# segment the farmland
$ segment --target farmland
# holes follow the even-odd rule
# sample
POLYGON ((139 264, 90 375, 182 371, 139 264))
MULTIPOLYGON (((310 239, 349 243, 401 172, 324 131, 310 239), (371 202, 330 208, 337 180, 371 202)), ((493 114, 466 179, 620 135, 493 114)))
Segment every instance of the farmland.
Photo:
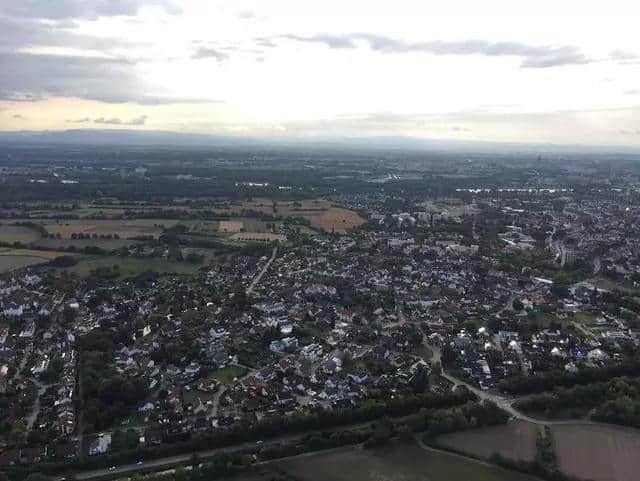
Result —
POLYGON ((536 454, 536 438, 537 426, 531 423, 520 421, 516 421, 503 425, 478 429, 445 435, 438 438, 438 444, 456 451, 467 453, 473 456, 488 458, 496 452, 505 458, 516 460, 534 461, 536 454))
POLYGON ((637 454, 640 450, 640 431, 630 428, 601 425, 557 425, 552 428, 555 450, 557 457, 559 469, 565 474, 579 478, 597 481, 636 481, 638 477, 638 469, 637 454))
POLYGON ((30 250, 22 249, 5 249, 0 251, 0 273, 10 272, 14 270, 34 265, 45 263, 57 257, 63 256, 68 254, 62 252, 30 250))
POLYGON ((343 481, 377 481, 381 480, 410 481, 534 481, 536 478, 505 470, 450 454, 423 450, 416 445, 404 445, 375 450, 363 450, 356 447, 328 453, 320 453, 286 460, 277 464, 281 469, 299 481, 322 481, 326 480, 343 481))
POLYGON ((26 226, 0 225, 0 241, 9 243, 18 242, 25 244, 27 244, 40 239, 41 235, 36 230, 26 226))
POLYGON ((94 236, 116 235, 124 239, 142 236, 149 236, 158 237, 162 231, 164 226, 168 227, 177 223, 177 220, 154 219, 122 220, 94 220, 74 219, 62 220, 58 222, 47 219, 36 219, 32 221, 43 225, 49 234, 59 235, 64 238, 69 238, 73 234, 80 234, 94 236))

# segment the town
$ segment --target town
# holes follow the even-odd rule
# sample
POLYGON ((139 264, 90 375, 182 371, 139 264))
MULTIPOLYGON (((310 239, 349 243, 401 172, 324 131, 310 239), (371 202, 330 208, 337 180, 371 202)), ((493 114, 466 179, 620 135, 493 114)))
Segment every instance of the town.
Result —
MULTIPOLYGON (((186 443, 203 435, 321 411, 347 411, 390 399, 408 399, 428 392, 441 397, 463 385, 523 420, 532 415, 517 396, 640 373, 638 365, 640 268, 640 197, 630 178, 611 185, 585 185, 549 172, 544 180, 525 166, 517 179, 496 179, 493 167, 477 165, 477 176, 500 186, 475 188, 447 179, 446 191, 429 188, 405 195, 402 177, 358 174, 352 186, 331 178, 320 192, 298 177, 292 186, 264 181, 234 181, 234 197, 207 195, 145 204, 122 195, 87 203, 79 189, 78 198, 3 200, 0 230, 2 274, 0 294, 0 468, 31 467, 43 463, 89 460, 124 452, 186 443)), ((14 167, 10 158, 1 175, 10 183, 37 176, 32 188, 53 182, 66 192, 75 186, 58 179, 91 177, 86 168, 14 167)), ((124 165, 103 175, 148 184, 156 168, 124 165)), ((210 182, 208 174, 196 179, 187 171, 171 181, 198 191, 210 182)), ((633 423, 638 419, 610 419, 610 423, 633 423)), ((258 177, 250 168, 242 179, 258 177)), ((404 182, 417 182, 410 172, 404 182)))

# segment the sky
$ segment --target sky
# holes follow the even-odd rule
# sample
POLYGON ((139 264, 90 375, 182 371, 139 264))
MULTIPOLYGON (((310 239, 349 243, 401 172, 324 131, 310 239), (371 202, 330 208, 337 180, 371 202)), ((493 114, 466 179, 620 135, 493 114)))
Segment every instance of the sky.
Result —
POLYGON ((0 0, 0 130, 60 130, 80 128, 160 130, 254 137, 333 137, 402 136, 440 139, 640 146, 640 1, 540 0, 383 0, 0 0))

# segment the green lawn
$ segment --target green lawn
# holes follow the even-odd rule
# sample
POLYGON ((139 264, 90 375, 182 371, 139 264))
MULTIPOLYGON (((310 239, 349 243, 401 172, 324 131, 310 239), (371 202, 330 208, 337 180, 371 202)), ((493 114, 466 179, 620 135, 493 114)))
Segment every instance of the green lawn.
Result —
POLYGON ((233 383, 234 378, 239 378, 245 375, 247 371, 246 369, 236 366, 229 366, 218 370, 213 373, 213 377, 215 378, 224 384, 228 385, 233 383))
POLYGON ((454 455, 423 450, 413 443, 375 450, 365 450, 357 448, 347 448, 342 451, 318 454, 281 461, 278 466, 299 481, 376 481, 380 480, 403 481, 537 481, 534 477, 524 475, 454 455))
POLYGON ((109 256, 93 256, 84 258, 74 266, 65 269, 67 272, 74 273, 82 277, 88 277, 91 271, 100 268, 112 267, 118 265, 121 278, 125 278, 135 276, 147 271, 151 271, 163 274, 166 273, 191 275, 196 273, 201 265, 184 262, 178 262, 172 261, 162 258, 140 258, 109 256))

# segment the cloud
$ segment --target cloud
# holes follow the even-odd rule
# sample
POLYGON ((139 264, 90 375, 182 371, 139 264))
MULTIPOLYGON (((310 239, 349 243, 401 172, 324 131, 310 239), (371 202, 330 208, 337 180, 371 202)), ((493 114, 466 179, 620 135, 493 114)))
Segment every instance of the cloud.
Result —
POLYGON ((452 129, 455 132, 469 132, 472 130, 470 129, 465 127, 457 126, 453 126, 452 129))
POLYGON ((20 114, 14 114, 12 117, 15 119, 21 119, 24 117, 20 114))
POLYGON ((203 59, 212 58, 219 62, 227 60, 229 57, 229 55, 219 49, 207 47, 199 47, 190 58, 195 59, 203 59))
POLYGON ((103 124, 118 125, 122 124, 122 123, 121 119, 116 117, 108 118, 101 117, 99 118, 94 119, 94 123, 99 124, 103 124))
POLYGON ((141 115, 130 120, 126 122, 117 117, 106 118, 102 117, 94 119, 94 123, 98 124, 111 125, 116 125, 139 126, 144 125, 148 117, 145 115, 141 115))
POLYGON ((639 58, 640 57, 636 54, 632 52, 623 50, 612 50, 613 51, 609 52, 609 58, 616 60, 630 60, 639 58))
POLYGON ((238 17, 242 19, 252 19, 257 18, 257 14, 254 11, 245 9, 238 12, 238 17))
POLYGON ((640 128, 638 129, 633 129, 629 130, 625 129, 619 131, 620 134, 627 136, 640 136, 640 128))
POLYGON ((75 22, 54 22, 23 18, 19 19, 0 17, 0 44, 5 50, 32 47, 56 47, 75 48, 87 50, 106 51, 116 48, 131 48, 134 44, 127 40, 114 38, 96 37, 74 32, 75 22))
POLYGON ((90 118, 88 117, 82 117, 84 118, 74 119, 70 119, 64 121, 67 123, 86 123, 90 121, 90 118))
POLYGON ((130 102, 145 105, 157 105, 181 103, 194 103, 217 102, 210 99, 166 96, 152 93, 155 87, 137 74, 135 62, 120 58, 89 57, 0 52, 0 100, 23 102, 30 102, 42 100, 52 96, 81 98, 112 103, 130 102))
POLYGON ((640 95, 640 89, 631 89, 623 92, 623 94, 628 95, 640 95))
POLYGON ((169 14, 176 15, 182 11, 174 0, 19 0, 17 1, 3 1, 0 5, 0 15, 17 17, 51 19, 96 19, 100 17, 115 16, 135 16, 144 7, 151 6, 160 8, 169 14))
POLYGON ((125 125, 138 126, 143 125, 145 124, 147 119, 147 115, 142 115, 137 117, 136 117, 125 123, 125 125))
POLYGON ((308 43, 320 43, 334 49, 354 49, 363 45, 377 52, 390 54, 417 53, 427 53, 435 55, 473 55, 496 56, 514 56, 523 58, 521 66, 525 68, 545 68, 563 65, 588 63, 590 60, 576 47, 568 45, 560 46, 535 46, 517 42, 489 42, 485 40, 477 39, 458 41, 444 41, 438 40, 422 42, 410 42, 379 35, 360 33, 354 33, 343 35, 334 35, 324 34, 309 36, 302 36, 289 34, 257 39, 264 46, 268 46, 278 39, 285 39, 308 43))

